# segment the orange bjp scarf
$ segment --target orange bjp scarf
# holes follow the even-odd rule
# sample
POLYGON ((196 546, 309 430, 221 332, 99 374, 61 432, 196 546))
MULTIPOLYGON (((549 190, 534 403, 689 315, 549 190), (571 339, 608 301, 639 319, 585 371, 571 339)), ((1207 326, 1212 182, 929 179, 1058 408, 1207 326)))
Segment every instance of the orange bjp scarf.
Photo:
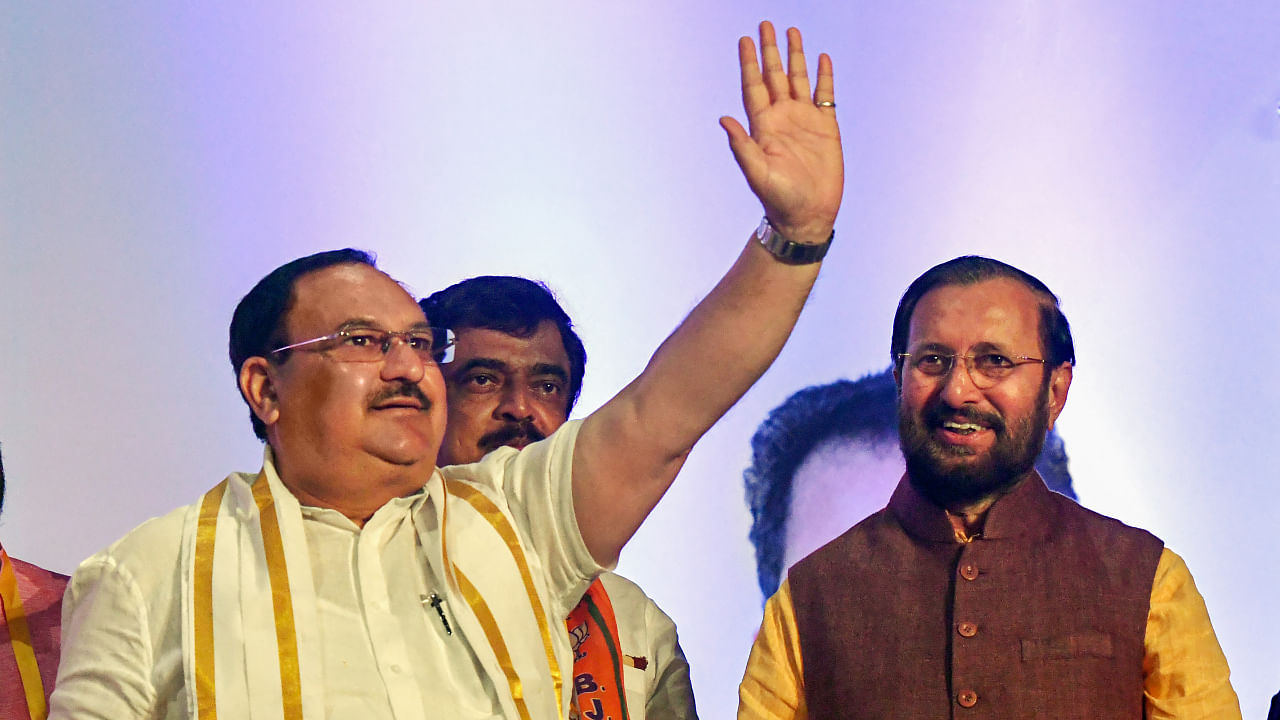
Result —
POLYGON ((573 698, 570 714, 570 720, 629 720, 622 670, 625 660, 620 647, 616 620, 611 602, 600 580, 596 579, 566 620, 574 652, 574 670, 573 698))

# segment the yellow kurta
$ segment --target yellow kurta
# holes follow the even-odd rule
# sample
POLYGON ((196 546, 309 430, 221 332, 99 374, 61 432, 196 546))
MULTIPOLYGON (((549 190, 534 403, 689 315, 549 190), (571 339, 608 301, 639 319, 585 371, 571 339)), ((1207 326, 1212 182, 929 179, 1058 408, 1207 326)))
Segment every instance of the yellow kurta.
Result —
MULTIPOLYGON (((1165 547, 1157 564, 1145 634, 1144 689, 1147 720, 1240 719, 1238 700, 1230 684, 1228 666, 1211 625, 1206 607, 1183 560, 1165 547)), ((739 689, 739 719, 805 720, 808 716, 804 698, 802 653, 789 584, 785 579, 776 594, 766 604, 764 618, 739 689)))

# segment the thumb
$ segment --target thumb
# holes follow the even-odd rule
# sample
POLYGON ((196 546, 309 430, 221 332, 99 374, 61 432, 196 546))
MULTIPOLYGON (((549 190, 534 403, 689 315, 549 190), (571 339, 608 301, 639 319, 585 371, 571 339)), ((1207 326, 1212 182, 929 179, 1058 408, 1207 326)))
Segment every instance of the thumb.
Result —
POLYGON ((726 132, 729 144, 736 161, 753 190, 757 187, 756 178, 765 174, 766 159, 763 152, 757 144, 738 121, 731 117, 726 116, 720 118, 720 125, 726 132))

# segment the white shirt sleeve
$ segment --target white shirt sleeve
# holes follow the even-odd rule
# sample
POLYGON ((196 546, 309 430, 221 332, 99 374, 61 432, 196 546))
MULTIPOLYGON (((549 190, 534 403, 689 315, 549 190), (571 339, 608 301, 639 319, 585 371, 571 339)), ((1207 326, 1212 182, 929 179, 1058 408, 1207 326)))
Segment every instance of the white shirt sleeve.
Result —
POLYGON ((182 514, 180 510, 144 524, 116 544, 85 561, 72 576, 64 598, 61 657, 49 714, 50 720, 80 719, 127 720, 133 718, 166 718, 187 716, 181 668, 180 605, 181 597, 177 561, 182 514))
POLYGON ((441 469, 447 476, 463 478, 495 485, 504 498, 515 524, 536 557, 555 606, 552 610, 556 617, 566 617, 595 578, 606 569, 594 561, 581 535, 573 504, 572 471, 573 452, 581 421, 575 420, 566 423, 548 438, 518 451, 511 448, 499 448, 475 464, 441 469))
POLYGON ((55 690, 52 697, 50 718, 100 718, 104 720, 151 717, 155 707, 156 693, 151 681, 152 651, 144 601, 136 582, 110 555, 100 554, 81 565, 72 578, 64 600, 62 653, 55 690))
POLYGON ((651 660, 655 666, 656 677, 646 704, 646 718, 670 718, 674 720, 696 720, 697 716, 688 663, 678 641, 676 626, 669 616, 647 597, 645 612, 649 633, 649 651, 651 660))

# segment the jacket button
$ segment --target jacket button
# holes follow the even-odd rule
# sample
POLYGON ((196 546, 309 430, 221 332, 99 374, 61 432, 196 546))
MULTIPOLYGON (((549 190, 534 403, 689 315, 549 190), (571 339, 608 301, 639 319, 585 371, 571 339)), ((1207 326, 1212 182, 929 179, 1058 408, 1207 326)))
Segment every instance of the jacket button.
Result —
POLYGON ((977 624, 970 622, 961 622, 957 624, 957 631, 962 637, 969 638, 976 636, 978 629, 977 624))
POLYGON ((977 566, 972 564, 966 564, 961 567, 959 573, 964 579, 972 581, 978 577, 979 573, 977 566))
POLYGON ((967 708, 972 708, 978 703, 978 696, 976 692, 972 690, 962 690, 957 695, 957 701, 960 706, 967 708))

